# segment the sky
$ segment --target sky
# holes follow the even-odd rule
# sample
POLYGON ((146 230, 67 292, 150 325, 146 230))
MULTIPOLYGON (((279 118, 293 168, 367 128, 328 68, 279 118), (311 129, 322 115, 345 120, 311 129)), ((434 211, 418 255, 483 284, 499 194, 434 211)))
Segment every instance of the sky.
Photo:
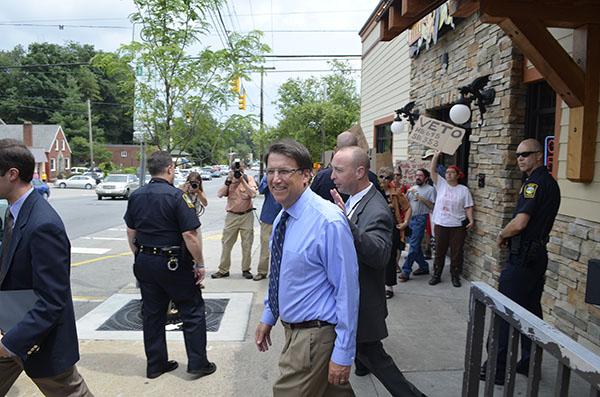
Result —
MULTIPOLYGON (((227 30, 246 32, 255 29, 264 31, 263 41, 271 47, 271 54, 280 55, 339 54, 360 55, 361 43, 358 33, 380 0, 305 0, 301 2, 289 0, 227 0, 221 11, 227 30), (298 32, 307 30, 319 32, 298 32)), ((3 0, 0 9, 0 50, 8 50, 19 44, 25 47, 32 42, 47 42, 61 44, 71 41, 94 45, 97 50, 114 51, 123 43, 129 42, 132 38, 132 25, 127 17, 136 10, 132 0, 3 0), (61 31, 58 25, 64 26, 61 31)), ((266 73, 264 83, 265 91, 264 104, 266 125, 277 124, 276 105, 278 87, 289 78, 306 78, 312 75, 321 76, 324 72, 305 72, 305 70, 315 70, 330 69, 325 61, 304 61, 275 60, 266 62, 265 67, 276 67, 275 71, 266 73)), ((259 115, 260 93, 260 74, 256 73, 250 81, 242 81, 249 101, 247 111, 259 115)), ((214 49, 224 48, 215 31, 205 41, 214 49)), ((353 68, 360 69, 360 58, 350 61, 353 68)), ((361 87, 358 72, 356 72, 357 88, 361 87)), ((232 104, 230 111, 238 112, 237 107, 232 104)))

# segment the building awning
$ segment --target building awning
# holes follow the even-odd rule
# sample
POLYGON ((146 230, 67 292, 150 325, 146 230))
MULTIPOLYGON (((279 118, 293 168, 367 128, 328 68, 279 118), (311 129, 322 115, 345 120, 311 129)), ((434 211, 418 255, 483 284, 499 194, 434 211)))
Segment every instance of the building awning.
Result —
POLYGON ((40 148, 29 148, 30 152, 34 155, 35 163, 46 163, 47 161, 47 157, 45 152, 44 149, 40 148))

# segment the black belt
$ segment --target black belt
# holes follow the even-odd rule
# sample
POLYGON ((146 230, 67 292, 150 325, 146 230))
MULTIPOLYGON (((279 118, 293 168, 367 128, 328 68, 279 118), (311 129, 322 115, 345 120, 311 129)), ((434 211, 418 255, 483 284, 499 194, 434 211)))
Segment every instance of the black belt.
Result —
POLYGON ((173 257, 174 256, 179 255, 180 251, 180 246, 158 247, 152 247, 144 245, 139 245, 138 248, 139 252, 142 253, 159 256, 173 257))
POLYGON ((292 329, 300 329, 315 328, 319 328, 329 326, 334 326, 334 324, 319 320, 312 320, 296 323, 289 323, 282 320, 281 323, 282 323, 284 327, 292 329))
POLYGON ((239 212, 231 211, 227 211, 227 212, 238 215, 243 215, 248 213, 254 210, 254 208, 251 208, 245 211, 239 212))

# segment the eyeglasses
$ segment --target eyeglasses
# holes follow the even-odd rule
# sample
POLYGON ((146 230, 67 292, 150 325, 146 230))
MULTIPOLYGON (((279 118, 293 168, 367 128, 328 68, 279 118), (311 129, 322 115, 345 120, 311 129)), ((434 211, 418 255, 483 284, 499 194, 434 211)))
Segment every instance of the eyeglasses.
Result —
POLYGON ((383 175, 379 175, 379 178, 382 179, 392 180, 394 178, 391 176, 383 175))
POLYGON ((526 158, 530 156, 530 155, 534 153, 538 153, 540 151, 525 151, 523 152, 516 152, 516 156, 517 158, 521 157, 526 158))
POLYGON ((298 171, 302 171, 302 169, 295 168, 297 169, 268 169, 266 170, 267 176, 272 178, 276 176, 277 175, 282 179, 286 179, 298 171))

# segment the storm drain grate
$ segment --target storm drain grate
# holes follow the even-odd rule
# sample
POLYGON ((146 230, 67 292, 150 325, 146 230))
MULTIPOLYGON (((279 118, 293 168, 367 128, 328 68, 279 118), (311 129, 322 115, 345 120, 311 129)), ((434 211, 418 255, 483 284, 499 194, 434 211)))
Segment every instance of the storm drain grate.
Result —
MULTIPOLYGON (((97 329, 99 331, 141 331, 143 328, 143 323, 141 311, 142 303, 140 299, 132 299, 116 312, 97 329)), ((207 332, 217 332, 229 301, 229 299, 204 299, 205 303, 207 332)), ((178 314, 168 316, 168 324, 175 325, 172 327, 168 327, 168 331, 175 330, 180 330, 181 319, 178 314)))

